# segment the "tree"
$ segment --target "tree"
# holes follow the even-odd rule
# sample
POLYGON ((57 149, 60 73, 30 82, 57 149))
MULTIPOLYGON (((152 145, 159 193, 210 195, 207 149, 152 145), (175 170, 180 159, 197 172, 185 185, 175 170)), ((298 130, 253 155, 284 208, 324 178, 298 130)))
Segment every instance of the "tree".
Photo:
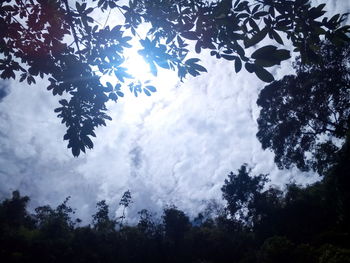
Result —
POLYGON ((139 221, 137 225, 138 229, 147 236, 152 236, 156 231, 156 225, 154 221, 152 213, 150 212, 146 209, 142 209, 142 210, 138 212, 139 216, 140 216, 139 221))
POLYGON ((164 228, 166 237, 173 242, 178 242, 182 239, 183 239, 185 234, 190 228, 190 221, 187 215, 182 211, 178 209, 174 206, 171 206, 164 209, 162 218, 163 220, 164 228))
POLYGON ((0 205, 0 223, 1 221, 0 228, 3 230, 2 224, 16 227, 23 226, 33 226, 33 220, 30 216, 26 210, 27 205, 30 200, 28 196, 21 196, 19 191, 13 191, 11 199, 4 200, 0 205))
POLYGON ((36 214, 35 215, 36 223, 39 229, 41 229, 45 238, 50 239, 55 239, 59 240, 68 236, 69 232, 73 230, 76 223, 81 221, 78 219, 75 223, 71 217, 75 212, 75 210, 69 206, 67 204, 71 196, 69 196, 59 205, 54 209, 48 205, 37 207, 35 210, 36 214))
POLYGON ((123 89, 127 87, 136 95, 143 93, 149 95, 157 89, 153 86, 134 79, 123 66, 125 49, 130 47, 130 39, 138 37, 143 48, 139 52, 147 61, 153 74, 157 76, 157 67, 176 70, 181 80, 189 74, 195 76, 207 70, 197 62, 201 61, 196 57, 188 58, 188 40, 194 42, 197 54, 207 49, 215 57, 233 61, 236 73, 241 70, 243 64, 247 70, 267 82, 273 81, 273 76, 265 68, 277 65, 290 57, 288 50, 279 49, 275 46, 266 46, 257 50, 250 56, 246 54, 245 48, 253 47, 267 37, 279 44, 284 44, 280 34, 286 35, 304 61, 313 61, 315 56, 314 47, 323 36, 334 42, 341 42, 348 39, 346 35, 350 27, 340 27, 345 15, 338 15, 318 21, 324 14, 324 4, 312 8, 308 0, 285 1, 281 0, 255 0, 251 1, 237 0, 233 2, 229 0, 210 1, 200 0, 153 0, 131 0, 125 5, 119 4, 119 0, 83 0, 75 1, 75 7, 71 6, 67 0, 19 0, 11 1, 7 0, 0 3, 0 77, 4 79, 19 77, 20 81, 27 81, 28 85, 35 84, 38 78, 47 79, 50 83, 47 88, 55 95, 65 96, 55 110, 68 129, 63 139, 68 141, 68 148, 72 148, 72 154, 76 156, 94 146, 91 137, 95 136, 94 130, 111 119, 107 114, 106 102, 110 100, 116 101, 124 96, 123 89), (107 21, 112 12, 121 12, 125 19, 123 23, 109 27, 107 21), (115 86, 110 83, 102 85, 99 78, 105 74, 114 74, 119 81, 115 86), (152 27, 143 38, 137 31, 138 26, 143 23, 149 23, 152 27), (108 13, 106 21, 102 24, 95 20, 93 14, 99 11, 108 13))
POLYGON ((123 222, 126 217, 126 209, 134 202, 132 201, 131 192, 128 190, 124 192, 122 197, 119 203, 120 206, 123 206, 122 214, 119 219, 121 219, 120 224, 121 227, 123 224, 123 222))
POLYGON ((104 200, 97 202, 96 206, 99 210, 93 216, 93 225, 95 230, 101 233, 108 233, 113 232, 115 231, 116 221, 112 219, 110 219, 109 214, 109 207, 104 200))
POLYGON ((223 195, 223 199, 227 201, 227 208, 232 218, 232 219, 244 222, 246 225, 250 225, 253 223, 254 211, 256 202, 265 184, 268 180, 266 175, 261 174, 255 177, 250 176, 250 170, 245 163, 244 166, 243 164, 236 175, 232 172, 228 175, 228 179, 225 179, 224 185, 221 189, 223 195))
POLYGON ((271 149, 275 154, 275 161, 279 168, 288 168, 293 165, 304 171, 312 169, 322 174, 336 161, 340 146, 346 138, 350 125, 350 47, 349 43, 341 45, 323 41, 316 52, 318 63, 306 64, 299 58, 295 64, 296 74, 287 76, 264 87, 259 96, 257 103, 261 110, 258 122, 259 129, 257 136, 262 145, 263 149, 271 149))

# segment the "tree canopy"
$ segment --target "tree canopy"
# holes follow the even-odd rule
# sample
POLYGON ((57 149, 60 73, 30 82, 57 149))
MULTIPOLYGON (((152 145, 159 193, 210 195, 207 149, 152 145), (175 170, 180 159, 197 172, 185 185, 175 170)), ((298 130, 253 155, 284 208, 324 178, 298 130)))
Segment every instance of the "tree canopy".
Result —
POLYGON ((157 67, 175 70, 181 80, 188 75, 196 76, 207 70, 199 64, 200 59, 193 56, 188 47, 190 42, 194 43, 197 54, 207 49, 213 57, 225 59, 233 62, 233 69, 237 72, 244 68, 266 82, 271 82, 275 78, 266 69, 290 58, 290 51, 278 47, 284 44, 283 35, 290 41, 295 51, 300 53, 302 61, 311 62, 317 60, 315 48, 324 37, 333 43, 347 42, 348 26, 340 26, 346 16, 338 14, 330 18, 323 17, 325 5, 313 6, 306 0, 285 1, 281 0, 255 0, 251 1, 237 0, 233 2, 229 0, 210 1, 198 0, 162 1, 130 0, 127 4, 114 0, 71 1, 65 0, 18 0, 12 1, 8 0, 0 2, 0 76, 4 79, 10 78, 25 81, 30 85, 35 84, 38 78, 49 80, 48 89, 55 95, 63 96, 59 107, 54 110, 67 128, 64 138, 75 157, 93 147, 92 137, 97 126, 106 125, 106 120, 111 120, 107 113, 106 103, 110 100, 117 101, 124 96, 124 89, 127 88, 136 95, 142 93, 149 95, 156 91, 156 87, 133 78, 123 65, 126 49, 131 47, 130 43, 132 38, 138 38, 142 47, 139 52, 147 61, 153 74, 157 76, 157 67), (109 19, 111 12, 120 12, 125 19, 118 24, 109 27, 107 21, 95 21, 95 12, 105 12, 109 19), (119 80, 115 87, 110 83, 103 85, 100 81, 101 75, 112 74, 119 80), (139 34, 138 29, 142 23, 148 23, 151 27, 145 36, 139 34), (257 48, 254 47, 268 37, 274 45, 269 45, 257 48), (250 46, 256 49, 253 53, 247 51, 250 46))
POLYGON ((251 220, 252 215, 250 212, 252 211, 258 196, 267 181, 267 175, 261 175, 253 177, 250 174, 249 168, 245 164, 239 169, 237 175, 232 172, 228 175, 228 179, 226 179, 222 188, 223 197, 228 203, 227 207, 229 212, 232 217, 243 221, 251 225, 251 220))
POLYGON ((338 158, 336 154, 341 148, 346 139, 349 139, 350 115, 350 44, 336 45, 329 42, 322 42, 316 52, 319 63, 304 64, 299 57, 295 65, 296 75, 287 76, 266 86, 260 93, 257 103, 261 110, 258 122, 259 129, 257 136, 264 149, 270 148, 275 154, 275 161, 280 168, 288 168, 292 165, 296 165, 301 170, 313 170, 323 174, 335 163, 338 158))

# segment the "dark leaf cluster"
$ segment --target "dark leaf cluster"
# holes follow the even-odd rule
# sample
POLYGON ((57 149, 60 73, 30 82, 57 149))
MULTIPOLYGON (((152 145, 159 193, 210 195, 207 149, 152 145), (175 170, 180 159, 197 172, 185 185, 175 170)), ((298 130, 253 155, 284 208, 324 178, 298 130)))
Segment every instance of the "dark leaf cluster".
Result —
POLYGON ((341 149, 344 142, 349 137, 350 117, 350 53, 349 44, 337 46, 330 42, 324 42, 318 47, 317 54, 320 61, 316 64, 306 64, 299 58, 295 64, 296 74, 287 76, 266 86, 260 93, 257 104, 262 108, 258 119, 259 131, 257 135, 264 149, 270 148, 275 154, 275 161, 280 168, 288 168, 295 164, 299 169, 306 171, 311 169, 322 174, 336 161, 336 153, 341 149))

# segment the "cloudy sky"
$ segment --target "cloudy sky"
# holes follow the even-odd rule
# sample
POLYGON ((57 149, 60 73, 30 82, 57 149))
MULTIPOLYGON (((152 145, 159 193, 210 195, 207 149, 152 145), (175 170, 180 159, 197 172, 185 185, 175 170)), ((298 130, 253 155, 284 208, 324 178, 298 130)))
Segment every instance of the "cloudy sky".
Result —
MULTIPOLYGON (((301 173, 296 170, 284 171, 278 170, 273 162, 273 153, 263 150, 255 136, 257 129, 256 120, 260 111, 255 103, 260 89, 265 85, 253 75, 243 71, 235 75, 232 63, 215 59, 204 53, 201 58, 209 72, 195 78, 189 78, 183 83, 179 82, 175 74, 162 71, 155 84, 159 91, 150 97, 143 96, 136 98, 129 94, 117 104, 111 103, 109 107, 109 114, 113 119, 106 127, 98 129, 94 149, 74 159, 62 138, 66 130, 53 111, 59 99, 46 90, 46 82, 41 82, 33 86, 27 86, 14 81, 0 81, 0 198, 8 197, 13 190, 19 189, 21 193, 31 197, 31 207, 47 204, 55 206, 63 201, 67 195, 71 196, 70 206, 77 208, 77 214, 87 222, 95 210, 96 201, 106 199, 114 213, 124 191, 130 189, 134 202, 129 212, 132 219, 141 208, 150 209, 159 213, 166 204, 175 204, 192 216, 204 208, 208 200, 221 200, 221 187, 229 171, 235 171, 244 163, 248 163, 252 168, 253 174, 269 173, 272 184, 281 185, 292 180, 304 183, 309 183, 317 180, 317 176, 310 173, 301 173)), ((350 11, 350 2, 342 0, 328 1, 327 7, 330 14, 350 11)), ((273 70, 277 79, 292 71, 289 61, 273 70)))

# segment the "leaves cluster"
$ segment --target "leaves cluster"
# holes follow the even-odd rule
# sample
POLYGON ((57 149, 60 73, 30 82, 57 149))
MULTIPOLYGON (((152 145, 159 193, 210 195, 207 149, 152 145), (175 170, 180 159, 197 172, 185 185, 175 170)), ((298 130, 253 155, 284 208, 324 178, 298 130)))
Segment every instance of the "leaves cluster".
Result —
POLYGON ((336 161, 338 153, 349 135, 350 117, 350 71, 349 64, 350 56, 348 44, 337 46, 329 42, 324 42, 319 46, 316 54, 319 59, 318 64, 305 64, 300 57, 295 65, 296 75, 287 76, 266 86, 260 93, 257 104, 262 108, 258 119, 259 131, 257 135, 264 149, 269 148, 275 152, 275 161, 280 168, 288 168, 295 164, 299 169, 306 171, 311 169, 323 175, 336 161))

